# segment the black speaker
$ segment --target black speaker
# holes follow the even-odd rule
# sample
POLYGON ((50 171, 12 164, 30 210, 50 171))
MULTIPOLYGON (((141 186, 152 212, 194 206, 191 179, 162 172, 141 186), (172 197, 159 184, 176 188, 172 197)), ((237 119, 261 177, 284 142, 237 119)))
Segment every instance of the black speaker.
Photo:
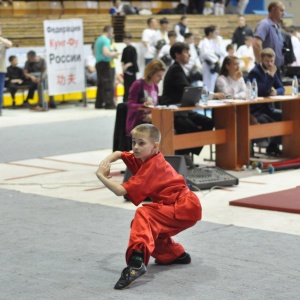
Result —
MULTIPOLYGON (((184 177, 184 178, 186 182, 187 172, 187 168, 184 156, 180 155, 176 155, 170 156, 172 155, 168 155, 164 156, 167 162, 169 162, 174 169, 180 174, 184 177)), ((126 182, 132 175, 130 171, 129 171, 127 167, 124 175, 123 182, 126 182)))

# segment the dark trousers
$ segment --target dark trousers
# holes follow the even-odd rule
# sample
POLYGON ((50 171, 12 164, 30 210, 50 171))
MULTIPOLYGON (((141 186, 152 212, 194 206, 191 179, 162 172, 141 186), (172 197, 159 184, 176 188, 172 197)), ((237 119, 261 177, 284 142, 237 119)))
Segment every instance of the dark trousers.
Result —
MULTIPOLYGON (((282 111, 278 109, 273 109, 275 110, 271 110, 264 112, 266 113, 261 114, 258 116, 256 116, 257 121, 261 124, 264 124, 274 122, 278 122, 282 121, 282 111)), ((282 140, 281 136, 270 137, 270 143, 268 144, 275 144, 277 145, 281 144, 282 140)))
POLYGON ((130 75, 129 75, 125 73, 124 74, 124 89, 123 102, 128 102, 129 91, 131 86, 136 79, 136 74, 130 75))
POLYGON ((112 82, 112 74, 109 62, 99 62, 96 64, 97 78, 97 92, 96 97, 95 108, 102 108, 104 104, 106 107, 113 106, 114 106, 114 104, 112 100, 113 99, 112 82))
MULTIPOLYGON (((195 132, 212 130, 214 127, 214 123, 212 119, 203 115, 199 114, 195 112, 189 112, 188 114, 176 115, 174 119, 174 125, 176 133, 179 134, 191 133, 195 132)), ((177 149, 176 154, 181 155, 192 153, 198 155, 199 155, 203 147, 198 147, 196 148, 186 149, 182 150, 178 150, 177 149)))

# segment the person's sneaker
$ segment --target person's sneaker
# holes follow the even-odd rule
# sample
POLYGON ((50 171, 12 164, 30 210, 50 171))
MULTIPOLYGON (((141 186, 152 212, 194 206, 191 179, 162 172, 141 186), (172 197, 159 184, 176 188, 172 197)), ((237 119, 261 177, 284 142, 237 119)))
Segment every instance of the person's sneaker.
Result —
POLYGON ((191 263, 191 257, 189 253, 184 252, 181 256, 173 261, 169 262, 170 263, 166 263, 160 262, 160 261, 156 259, 155 262, 155 263, 159 265, 163 265, 180 264, 187 264, 191 263))
POLYGON ((143 275, 147 272, 147 269, 144 263, 143 262, 140 268, 131 267, 127 267, 122 271, 121 276, 117 283, 115 284, 114 289, 116 289, 120 290, 126 288, 130 285, 131 285, 134 280, 143 275))

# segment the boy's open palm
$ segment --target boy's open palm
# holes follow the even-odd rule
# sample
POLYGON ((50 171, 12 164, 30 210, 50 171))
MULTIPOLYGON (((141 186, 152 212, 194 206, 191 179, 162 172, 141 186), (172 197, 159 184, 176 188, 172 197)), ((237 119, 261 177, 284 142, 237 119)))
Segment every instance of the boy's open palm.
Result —
POLYGON ((104 176, 107 178, 111 178, 112 176, 110 174, 110 163, 105 161, 101 161, 99 167, 97 171, 97 174, 104 176))

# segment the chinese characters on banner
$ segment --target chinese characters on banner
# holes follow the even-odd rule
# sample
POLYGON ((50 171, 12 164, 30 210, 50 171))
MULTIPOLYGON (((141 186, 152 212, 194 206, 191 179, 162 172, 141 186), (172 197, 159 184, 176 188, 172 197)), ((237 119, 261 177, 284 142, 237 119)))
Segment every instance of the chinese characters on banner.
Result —
POLYGON ((45 42, 48 79, 48 91, 49 95, 54 95, 75 92, 80 92, 85 90, 84 63, 84 59, 83 55, 84 51, 83 46, 83 24, 82 19, 68 19, 64 20, 44 20, 44 30, 45 42))

